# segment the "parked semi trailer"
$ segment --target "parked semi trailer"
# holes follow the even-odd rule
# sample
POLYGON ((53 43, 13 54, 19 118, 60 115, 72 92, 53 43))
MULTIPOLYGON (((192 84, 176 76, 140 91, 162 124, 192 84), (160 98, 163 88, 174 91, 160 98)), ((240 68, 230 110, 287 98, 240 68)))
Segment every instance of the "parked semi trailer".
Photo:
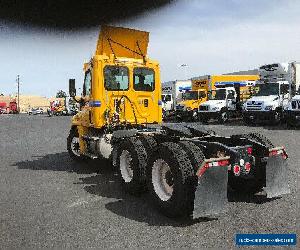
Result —
POLYGON ((274 197, 289 193, 288 183, 286 175, 287 154, 283 147, 276 147, 267 139, 257 134, 236 135, 227 137, 219 136, 203 127, 196 127, 184 124, 162 124, 162 109, 160 75, 159 62, 147 58, 148 32, 116 27, 103 26, 100 33, 95 54, 85 66, 85 74, 82 97, 76 97, 75 79, 69 79, 69 95, 82 104, 81 111, 72 118, 72 124, 67 141, 68 152, 74 160, 83 161, 87 158, 104 158, 111 159, 113 165, 118 171, 118 176, 125 190, 137 196, 148 190, 153 204, 166 215, 172 217, 196 217, 217 214, 224 211, 227 200, 227 185, 239 192, 248 192, 254 193, 265 187, 268 197, 274 197))
POLYGON ((282 121, 286 122, 284 111, 286 109, 292 108, 291 100, 300 85, 299 73, 299 63, 292 62, 290 63, 278 63, 263 65, 259 68, 260 79, 258 82, 259 89, 258 93, 247 101, 244 106, 243 118, 246 124, 262 122, 268 122, 276 125, 282 121))

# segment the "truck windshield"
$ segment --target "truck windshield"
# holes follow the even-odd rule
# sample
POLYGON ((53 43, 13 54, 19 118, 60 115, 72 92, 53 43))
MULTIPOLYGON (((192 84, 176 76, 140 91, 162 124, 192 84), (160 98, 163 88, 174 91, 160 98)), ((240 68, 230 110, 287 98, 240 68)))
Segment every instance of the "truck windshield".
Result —
POLYGON ((104 71, 104 81, 105 89, 108 90, 112 91, 119 90, 128 90, 129 82, 128 72, 128 68, 123 66, 105 66, 104 71))
POLYGON ((184 100, 197 100, 198 98, 198 92, 196 91, 185 91, 187 92, 183 93, 183 96, 182 96, 184 100))
POLYGON ((201 99, 206 97, 206 95, 205 91, 188 91, 184 93, 183 94, 183 99, 186 100, 196 100, 201 99))
POLYGON ((155 86, 154 81, 155 81, 154 70, 150 68, 145 68, 137 67, 139 68, 134 68, 134 90, 139 91, 148 91, 152 92, 154 90, 155 86))
POLYGON ((212 100, 225 100, 226 98, 226 90, 224 89, 218 89, 216 90, 212 90, 209 95, 209 99, 212 100))
POLYGON ((279 83, 271 83, 267 84, 263 84, 259 85, 259 91, 254 95, 259 96, 266 96, 275 95, 279 95, 279 83))
POLYGON ((167 102, 171 101, 171 95, 169 94, 165 95, 162 95, 162 100, 163 102, 167 102))

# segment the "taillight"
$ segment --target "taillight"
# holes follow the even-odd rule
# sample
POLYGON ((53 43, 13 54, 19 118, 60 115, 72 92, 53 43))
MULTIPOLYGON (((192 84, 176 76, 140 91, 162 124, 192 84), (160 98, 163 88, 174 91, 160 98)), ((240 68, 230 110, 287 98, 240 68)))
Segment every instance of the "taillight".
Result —
POLYGON ((247 150, 248 155, 252 155, 253 149, 252 147, 248 147, 247 150))
POLYGON ((249 173, 251 169, 251 163, 247 162, 246 162, 244 166, 245 168, 246 173, 249 173))
POLYGON ((241 170, 239 165, 235 165, 233 168, 233 172, 235 176, 239 176, 240 174, 240 170, 241 170))

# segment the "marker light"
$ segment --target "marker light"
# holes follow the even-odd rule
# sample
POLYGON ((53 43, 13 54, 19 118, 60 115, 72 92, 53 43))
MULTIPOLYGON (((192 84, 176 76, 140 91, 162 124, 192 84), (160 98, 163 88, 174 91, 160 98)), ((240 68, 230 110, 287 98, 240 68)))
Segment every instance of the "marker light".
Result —
POLYGON ((240 166, 239 165, 235 165, 233 168, 233 172, 235 176, 239 176, 240 174, 240 166))
POLYGON ((248 155, 252 155, 253 149, 252 147, 248 147, 247 150, 248 155))
POLYGON ((246 173, 249 173, 251 169, 251 163, 247 162, 245 164, 245 169, 246 173))

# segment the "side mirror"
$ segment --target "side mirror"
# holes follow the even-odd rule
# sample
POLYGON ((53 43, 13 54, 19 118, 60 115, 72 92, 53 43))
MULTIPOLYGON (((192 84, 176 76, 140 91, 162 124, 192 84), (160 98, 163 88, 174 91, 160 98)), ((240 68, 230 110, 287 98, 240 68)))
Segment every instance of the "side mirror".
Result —
POLYGON ((76 94, 75 79, 69 79, 69 96, 71 97, 75 97, 76 95, 76 94))

